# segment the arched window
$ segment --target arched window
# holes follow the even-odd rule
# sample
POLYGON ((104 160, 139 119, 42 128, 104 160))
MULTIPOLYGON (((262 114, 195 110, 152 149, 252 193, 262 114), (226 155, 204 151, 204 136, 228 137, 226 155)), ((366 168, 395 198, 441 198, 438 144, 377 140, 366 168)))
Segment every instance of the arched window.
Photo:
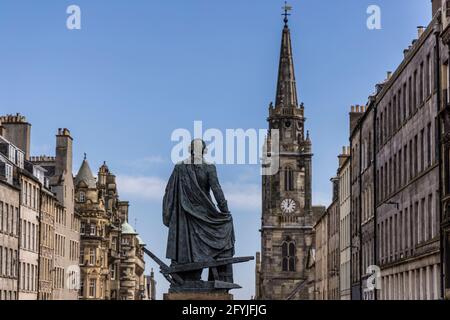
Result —
POLYGON ((80 192, 79 195, 79 202, 84 202, 86 201, 86 197, 84 192, 80 192))
POLYGON ((293 191, 294 189, 294 172, 291 168, 287 167, 289 168, 285 168, 284 173, 284 187, 285 191, 293 191))
POLYGON ((282 244, 282 271, 287 272, 295 272, 296 270, 296 248, 294 240, 293 242, 288 236, 285 241, 282 244))

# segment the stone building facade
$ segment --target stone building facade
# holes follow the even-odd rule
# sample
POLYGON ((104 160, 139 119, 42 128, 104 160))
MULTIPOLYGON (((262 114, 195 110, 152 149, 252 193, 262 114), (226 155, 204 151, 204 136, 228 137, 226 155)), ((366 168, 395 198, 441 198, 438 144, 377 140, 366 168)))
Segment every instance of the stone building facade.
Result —
POLYGON ((328 284, 329 286, 328 277, 328 225, 327 212, 324 212, 322 216, 318 219, 314 226, 315 236, 315 268, 314 297, 315 300, 328 300, 328 284))
POLYGON ((263 196, 262 203, 261 251, 257 282, 258 286, 256 299, 272 299, 276 300, 291 299, 314 299, 314 280, 313 257, 314 236, 313 225, 314 209, 312 205, 311 179, 312 171, 312 163, 311 142, 308 134, 305 135, 304 128, 305 123, 304 106, 298 102, 290 31, 286 19, 282 34, 282 39, 276 99, 275 105, 271 104, 269 108, 269 128, 267 145, 274 143, 274 130, 278 130, 280 139, 279 162, 279 170, 276 174, 263 176, 262 181, 263 196))
POLYGON ((128 222, 129 203, 125 201, 120 201, 117 189, 116 178, 105 163, 100 167, 96 180, 91 170, 88 162, 85 158, 75 178, 75 189, 76 211, 81 217, 81 252, 80 257, 81 279, 81 288, 79 292, 80 299, 87 300, 142 300, 145 296, 145 280, 144 273, 145 265, 142 248, 144 243, 128 222))
POLYGON ((339 178, 334 176, 331 180, 333 187, 333 198, 331 203, 327 210, 327 233, 328 241, 327 239, 328 249, 327 269, 328 287, 328 300, 340 300, 340 279, 339 275, 340 269, 340 217, 339 194, 339 178))
POLYGON ((19 276, 19 300, 37 300, 38 296, 38 283, 39 245, 39 223, 41 196, 41 181, 36 177, 43 174, 43 169, 34 166, 26 160, 25 165, 25 170, 20 170, 19 175, 20 186, 21 190, 19 227, 20 229, 19 254, 19 268, 18 272, 19 276))
POLYGON ((439 25, 436 16, 426 30, 419 29, 418 38, 405 53, 405 59, 393 75, 388 78, 376 98, 377 164, 377 233, 378 263, 381 268, 381 282, 380 299, 413 299, 420 300, 441 298, 440 241, 440 219, 439 170, 437 152, 436 121, 438 109, 436 95, 438 91, 433 76, 436 57, 436 46, 440 46, 434 34, 439 25))
POLYGON ((350 256, 351 252, 350 229, 351 196, 350 191, 351 184, 350 183, 350 147, 344 147, 342 153, 339 157, 339 167, 337 173, 339 180, 339 204, 340 226, 339 234, 340 252, 340 265, 339 269, 340 285, 340 300, 351 300, 350 279, 350 262, 351 264, 350 256))
POLYGON ((441 168, 440 184, 441 188, 441 228, 442 272, 444 276, 442 281, 443 291, 443 297, 450 300, 450 102, 450 83, 449 79, 450 73, 450 63, 448 58, 450 55, 450 2, 442 0, 433 0, 433 13, 440 15, 442 30, 440 36, 443 45, 442 50, 439 54, 441 56, 440 71, 436 78, 441 79, 440 91, 441 95, 436 97, 440 106, 439 121, 438 123, 440 136, 439 143, 440 143, 439 156, 441 168))
MULTIPOLYGON (((341 300, 341 280, 340 276, 341 268, 341 243, 340 239, 341 235, 341 221, 340 210, 341 206, 340 197, 340 186, 339 169, 338 176, 331 178, 332 188, 332 202, 323 214, 317 220, 314 226, 315 236, 315 286, 314 291, 316 300, 341 300)), ((338 156, 340 167, 342 163, 343 155, 338 156)), ((350 291, 350 285, 348 285, 348 291, 350 291)))
POLYGON ((20 190, 17 179, 19 170, 23 168, 24 154, 21 150, 4 137, 4 127, 1 127, 2 120, 0 119, 0 300, 17 300, 19 293, 18 279, 19 277, 18 263, 19 249, 19 219, 20 197, 20 190))
POLYGON ((417 39, 404 52, 404 59, 394 73, 390 73, 384 82, 376 86, 376 90, 365 107, 355 107, 350 115, 351 131, 351 196, 352 202, 351 217, 351 261, 352 299, 419 300, 439 299, 444 296, 446 259, 445 252, 445 213, 442 217, 441 208, 445 206, 445 189, 442 185, 447 181, 446 170, 445 115, 448 80, 448 50, 443 50, 442 31, 445 26, 445 12, 440 1, 433 1, 433 18, 427 28, 419 27, 417 39))
POLYGON ((52 269, 48 270, 52 280, 52 294, 51 299, 58 300, 77 300, 80 275, 79 264, 80 236, 79 232, 80 228, 80 220, 78 215, 74 210, 74 186, 72 170, 72 161, 73 153, 72 149, 73 141, 69 129, 59 129, 56 138, 55 157, 45 156, 31 157, 31 162, 45 169, 45 178, 47 178, 50 191, 57 198, 50 201, 54 206, 47 211, 54 211, 47 214, 47 224, 52 220, 54 225, 50 227, 54 237, 49 244, 53 247, 53 259, 51 265, 52 269))
POLYGON ((372 274, 369 267, 374 265, 375 261, 375 231, 374 227, 375 219, 374 194, 376 185, 374 184, 375 172, 374 162, 375 158, 374 145, 374 110, 370 107, 357 105, 351 107, 350 118, 350 124, 351 134, 350 139, 351 147, 351 189, 352 209, 351 213, 352 229, 351 255, 352 295, 352 299, 357 300, 361 299, 366 300, 372 300, 375 298, 373 290, 368 290, 366 284, 367 279, 372 274))

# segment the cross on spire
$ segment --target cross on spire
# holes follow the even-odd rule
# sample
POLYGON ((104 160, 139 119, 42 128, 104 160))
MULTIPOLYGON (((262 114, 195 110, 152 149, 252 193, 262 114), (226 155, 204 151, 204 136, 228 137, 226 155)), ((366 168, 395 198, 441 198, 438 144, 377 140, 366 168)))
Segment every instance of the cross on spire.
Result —
POLYGON ((281 15, 284 16, 284 22, 286 26, 288 23, 288 16, 292 15, 288 12, 292 11, 292 7, 290 4, 289 6, 286 0, 285 3, 285 4, 282 8, 284 11, 285 12, 281 15))

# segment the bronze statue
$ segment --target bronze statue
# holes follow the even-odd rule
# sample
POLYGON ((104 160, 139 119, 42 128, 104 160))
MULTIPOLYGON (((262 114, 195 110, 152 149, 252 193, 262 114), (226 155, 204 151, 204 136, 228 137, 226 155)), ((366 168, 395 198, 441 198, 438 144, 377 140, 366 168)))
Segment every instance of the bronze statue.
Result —
POLYGON ((206 143, 198 138, 191 142, 190 157, 184 161, 176 165, 167 185, 163 201, 163 223, 169 228, 166 257, 171 260, 171 266, 167 265, 149 250, 144 248, 144 252, 148 255, 160 266, 162 275, 171 283, 169 293, 195 292, 200 293, 226 293, 230 290, 241 287, 233 282, 232 264, 253 261, 254 257, 233 257, 235 252, 235 237, 232 217, 228 209, 228 205, 218 179, 215 165, 205 162, 204 157, 206 150, 206 143), (201 279, 202 271, 207 268, 209 269, 208 282, 201 279), (217 208, 210 195, 211 190, 217 203, 217 208))
MULTIPOLYGON (((200 262, 208 262, 222 258, 231 258, 234 254, 234 245, 235 241, 232 217, 228 209, 227 203, 218 180, 215 164, 206 163, 204 156, 206 149, 205 142, 199 139, 191 141, 191 157, 176 165, 167 185, 163 202, 163 222, 169 229, 166 257, 172 261, 172 265, 200 262), (210 193, 211 189, 217 202, 219 211, 213 202, 210 193)), ((218 267, 220 281, 233 283, 232 265, 218 267)), ((180 274, 184 280, 200 280, 202 270, 197 270, 180 274)))

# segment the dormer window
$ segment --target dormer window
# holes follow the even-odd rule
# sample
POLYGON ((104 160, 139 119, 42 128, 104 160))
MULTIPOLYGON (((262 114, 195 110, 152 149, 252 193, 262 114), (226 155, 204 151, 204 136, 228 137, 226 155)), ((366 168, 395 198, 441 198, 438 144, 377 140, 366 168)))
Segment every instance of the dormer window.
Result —
POLYGON ((84 192, 80 192, 79 195, 79 202, 80 202, 84 203, 86 200, 86 196, 84 192))

